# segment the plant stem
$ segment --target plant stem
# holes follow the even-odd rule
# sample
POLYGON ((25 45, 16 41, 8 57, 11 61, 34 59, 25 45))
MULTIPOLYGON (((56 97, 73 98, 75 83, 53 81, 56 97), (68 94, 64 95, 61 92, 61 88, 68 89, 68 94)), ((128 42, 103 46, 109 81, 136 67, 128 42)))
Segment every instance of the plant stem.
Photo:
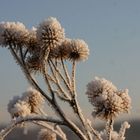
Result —
POLYGON ((106 125, 107 139, 110 140, 111 140, 111 136, 112 138, 111 134, 113 130, 113 125, 114 121, 111 119, 109 120, 108 120, 106 125))
POLYGON ((75 96, 76 93, 75 80, 76 67, 76 63, 77 62, 73 61, 72 66, 72 79, 71 77, 72 85, 72 92, 75 96))
POLYGON ((70 86, 71 86, 71 82, 69 74, 66 66, 62 58, 61 59, 61 63, 66 77, 67 81, 69 85, 70 86))
POLYGON ((24 66, 23 64, 15 52, 11 45, 10 46, 10 50, 12 54, 22 69, 26 77, 30 84, 40 92, 52 106, 56 112, 62 119, 73 132, 82 140, 87 140, 87 139, 80 129, 71 121, 66 117, 64 113, 60 108, 56 101, 54 103, 54 100, 53 100, 44 93, 44 91, 43 91, 32 77, 30 74, 30 73, 27 68, 25 64, 24 66))

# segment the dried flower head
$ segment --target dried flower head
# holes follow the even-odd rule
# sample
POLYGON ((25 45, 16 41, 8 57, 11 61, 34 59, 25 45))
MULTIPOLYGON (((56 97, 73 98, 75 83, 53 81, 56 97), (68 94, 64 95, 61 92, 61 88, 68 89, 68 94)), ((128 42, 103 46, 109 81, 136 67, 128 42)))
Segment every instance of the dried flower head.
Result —
POLYGON ((15 107, 14 106, 18 101, 19 99, 20 101, 20 97, 18 96, 14 96, 12 100, 10 100, 7 106, 7 109, 10 114, 11 114, 11 109, 15 107))
POLYGON ((12 118, 16 118, 20 116, 20 117, 24 117, 30 115, 31 111, 31 109, 28 103, 24 101, 18 100, 12 107, 11 105, 11 109, 9 105, 9 112, 10 113, 12 118))
POLYGON ((51 131, 52 130, 45 129, 41 129, 41 130, 38 135, 38 140, 56 140, 56 134, 51 131))
POLYGON ((38 39, 41 43, 43 47, 53 49, 51 48, 55 48, 57 46, 61 45, 61 44, 63 41, 65 37, 64 33, 64 29, 62 28, 60 24, 57 20, 56 18, 51 17, 41 23, 40 24, 38 28, 37 29, 37 37, 38 39))
POLYGON ((40 107, 44 102, 44 100, 43 96, 40 94, 41 93, 36 90, 32 88, 29 88, 24 94, 23 92, 22 100, 25 101, 30 105, 31 109, 31 113, 37 113, 37 112, 40 107))
POLYGON ((93 116, 98 117, 105 120, 112 119, 116 118, 120 113, 128 112, 131 106, 131 100, 128 94, 128 91, 129 90, 126 90, 122 93, 124 94, 123 96, 112 83, 103 78, 101 79, 97 77, 96 76, 95 80, 88 83, 87 88, 86 95, 87 93, 90 103, 94 106, 94 110, 92 114, 93 116), (122 97, 125 95, 125 98, 122 97))
POLYGON ((21 116, 24 117, 31 114, 32 113, 37 113, 40 106, 44 103, 44 99, 40 93, 40 92, 37 91, 37 90, 30 88, 30 89, 26 91, 28 92, 23 93, 22 97, 16 96, 14 96, 12 100, 9 101, 8 107, 8 111, 11 115, 13 119, 14 118, 21 116))
POLYGON ((122 108, 124 112, 129 113, 131 106, 131 99, 129 95, 128 96, 128 91, 130 90, 126 89, 124 90, 122 90, 117 92, 118 96, 120 96, 122 100, 122 108))
POLYGON ((0 25, 0 43, 2 46, 6 46, 10 44, 15 45, 24 45, 26 42, 28 38, 28 31, 22 23, 18 22, 2 22, 0 25))
POLYGON ((78 39, 76 40, 71 40, 71 43, 69 43, 69 48, 70 46, 69 50, 69 54, 68 58, 73 61, 77 61, 86 60, 88 58, 89 52, 88 46, 85 42, 85 41, 78 39))
POLYGON ((42 64, 39 54, 36 54, 29 56, 26 61, 27 66, 30 72, 32 73, 41 72, 42 68, 42 64))
POLYGON ((36 30, 38 30, 34 27, 31 28, 33 29, 29 30, 28 39, 26 43, 26 45, 30 53, 33 53, 37 51, 38 52, 40 50, 39 43, 36 36, 36 30))
POLYGON ((55 48, 50 51, 49 58, 54 58, 59 60, 60 59, 68 59, 69 53, 70 52, 71 40, 69 39, 65 39, 62 43, 62 44, 55 48))

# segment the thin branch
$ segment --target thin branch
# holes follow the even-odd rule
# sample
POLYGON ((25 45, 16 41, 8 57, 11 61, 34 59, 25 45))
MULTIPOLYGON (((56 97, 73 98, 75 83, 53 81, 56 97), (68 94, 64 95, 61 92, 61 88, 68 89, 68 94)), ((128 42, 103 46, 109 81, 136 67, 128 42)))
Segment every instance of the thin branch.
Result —
POLYGON ((111 140, 111 134, 113 130, 113 125, 114 121, 111 119, 107 121, 106 125, 107 139, 107 140, 111 140))
MULTIPOLYGON (((45 122, 45 123, 41 121, 33 121, 33 123, 41 126, 45 128, 46 129, 50 130, 57 135, 63 140, 67 140, 67 139, 63 132, 59 130, 54 129, 54 126, 52 126, 45 122)), ((55 128, 56 128, 56 127, 55 126, 55 128)))
POLYGON ((48 79, 49 80, 53 83, 56 84, 57 83, 55 79, 50 75, 47 73, 46 74, 46 75, 48 79))
POLYGON ((69 85, 70 87, 71 85, 71 80, 66 66, 62 58, 61 59, 61 63, 66 77, 67 81, 69 85))
POLYGON ((67 140, 67 139, 66 135, 60 127, 61 126, 55 125, 54 127, 60 132, 64 139, 65 138, 67 140))
POLYGON ((119 137, 123 139, 125 135, 126 131, 126 129, 129 129, 130 128, 130 124, 127 122, 123 122, 123 124, 121 124, 121 127, 119 131, 119 137))
POLYGON ((9 48, 11 52, 11 53, 13 56, 17 61, 24 73, 29 83, 35 87, 50 103, 51 101, 50 97, 47 96, 39 86, 33 78, 27 68, 25 64, 24 66, 23 64, 17 55, 11 45, 10 48, 9 48))
POLYGON ((28 52, 29 51, 28 48, 27 48, 23 55, 24 60, 25 59, 28 52))
POLYGON ((22 46, 19 46, 19 48, 21 60, 23 64, 24 65, 25 65, 24 56, 22 49, 22 46))
POLYGON ((87 121, 89 122, 87 122, 91 130, 91 131, 93 134, 97 139, 98 140, 102 140, 102 139, 98 131, 93 128, 90 121, 88 119, 87 121))
POLYGON ((56 106, 56 112, 59 112, 61 116, 62 116, 64 121, 66 122, 68 127, 71 128, 72 131, 82 140, 87 140, 87 139, 83 132, 70 120, 64 115, 66 114, 62 114, 64 113, 60 110, 62 109, 57 105, 57 102, 56 102, 52 105, 56 106))
POLYGON ((90 132, 89 129, 91 129, 88 124, 86 119, 85 119, 81 109, 76 98, 76 97, 74 93, 74 98, 72 99, 74 103, 74 104, 73 108, 75 112, 81 121, 84 127, 86 133, 89 139, 90 140, 92 140, 92 137, 90 132))
POLYGON ((60 91, 64 96, 66 98, 70 101, 71 99, 68 94, 66 94, 61 85, 60 84, 60 83, 56 75, 56 73, 55 73, 53 68, 52 67, 51 63, 49 62, 48 61, 49 66, 54 78, 55 78, 56 84, 56 85, 60 91))
POLYGON ((76 89, 76 83, 75 82, 76 78, 75 74, 76 76, 76 61, 73 61, 72 66, 72 79, 71 77, 72 85, 72 92, 73 90, 72 95, 73 93, 72 98, 71 103, 70 103, 75 113, 76 113, 84 127, 84 129, 89 140, 92 140, 92 138, 91 134, 89 130, 90 128, 87 122, 87 121, 84 116, 78 102, 76 96, 77 98, 76 89))
POLYGON ((71 93, 71 89, 68 83, 65 79, 64 77, 59 70, 55 65, 53 62, 53 61, 50 60, 51 63, 57 73, 62 80, 63 80, 64 84, 70 93, 71 93))
POLYGON ((78 135, 81 140, 87 140, 87 139, 80 129, 71 121, 66 117, 63 111, 62 111, 57 103, 52 101, 50 98, 51 97, 48 97, 38 85, 32 77, 29 72, 26 66, 22 64, 19 58, 12 47, 13 46, 10 46, 10 50, 12 54, 17 61, 18 63, 21 67, 24 73, 30 84, 34 86, 47 100, 50 104, 51 103, 52 106, 59 116, 66 122, 68 127, 75 133, 78 135))
POLYGON ((75 80, 76 67, 76 63, 77 62, 73 61, 72 68, 72 79, 71 77, 72 85, 72 90, 73 92, 71 93, 76 94, 75 80))
POLYGON ((51 94, 53 101, 54 99, 54 93, 49 81, 47 75, 47 73, 46 68, 44 63, 43 65, 42 72, 44 73, 42 73, 44 78, 49 91, 51 94))
POLYGON ((52 91, 57 94, 60 99, 64 101, 70 102, 70 99, 66 97, 62 96, 63 95, 59 92, 61 91, 56 90, 52 91))
POLYGON ((38 116, 27 116, 29 117, 21 118, 23 117, 18 118, 15 122, 13 122, 7 127, 0 132, 0 138, 4 138, 5 137, 15 128, 20 124, 23 122, 27 122, 38 121, 43 121, 48 122, 55 123, 59 125, 66 125, 64 122, 56 119, 54 119, 51 117, 44 117, 40 116, 42 117, 38 116))

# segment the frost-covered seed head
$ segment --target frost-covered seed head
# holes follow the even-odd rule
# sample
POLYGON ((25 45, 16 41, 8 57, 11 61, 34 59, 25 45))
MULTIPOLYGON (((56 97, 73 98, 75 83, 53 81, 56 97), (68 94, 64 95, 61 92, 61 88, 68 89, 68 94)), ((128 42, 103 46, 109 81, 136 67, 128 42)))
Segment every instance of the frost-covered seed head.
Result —
POLYGON ((88 46, 85 42, 85 41, 78 39, 76 40, 71 40, 71 43, 69 43, 69 48, 70 46, 69 50, 69 54, 68 58, 73 61, 77 61, 86 60, 88 58, 89 52, 88 46))
POLYGON ((131 106, 131 100, 128 94, 128 90, 124 90, 123 92, 118 91, 116 87, 109 81, 103 78, 99 79, 101 78, 96 77, 94 81, 89 82, 87 86, 87 90, 86 93, 89 99, 89 102, 93 105, 94 109, 94 110, 92 114, 94 117, 98 117, 105 120, 112 119, 116 118, 120 113, 128 112, 131 106))
POLYGON ((36 113, 37 112, 39 107, 44 103, 44 99, 42 95, 40 94, 41 93, 36 90, 32 88, 29 88, 24 94, 23 92, 22 100, 26 101, 30 106, 31 107, 31 111, 32 113, 36 113))
POLYGON ((12 107, 9 111, 13 119, 14 118, 18 117, 21 116, 19 117, 24 117, 30 115, 31 111, 30 105, 26 102, 25 101, 17 100, 19 101, 15 103, 13 107, 13 109, 12 107))
POLYGON ((37 29, 37 37, 38 39, 41 43, 43 47, 52 49, 53 48, 57 47, 57 46, 61 45, 61 44, 64 40, 65 36, 64 34, 64 30, 61 26, 59 22, 58 22, 56 18, 51 17, 41 23, 40 24, 38 28, 37 29))
POLYGON ((35 54, 33 55, 28 57, 26 61, 27 66, 30 72, 32 73, 41 72, 42 70, 42 62, 39 56, 39 54, 35 54))
POLYGON ((28 31, 23 24, 24 23, 16 22, 3 22, 1 23, 0 24, 0 43, 2 46, 6 46, 10 44, 18 45, 22 45, 26 44, 26 42, 28 39, 28 31))
POLYGON ((33 29, 29 30, 28 39, 26 43, 26 45, 30 53, 33 54, 39 51, 40 49, 39 45, 40 45, 37 39, 36 34, 36 30, 38 30, 34 27, 31 28, 33 29))
POLYGON ((38 110, 44 102, 44 99, 40 93, 41 92, 39 92, 36 90, 32 88, 31 87, 28 91, 27 89, 27 92, 23 93, 22 97, 17 96, 13 97, 13 99, 9 101, 8 108, 8 112, 11 114, 12 118, 15 118, 20 116, 24 117, 28 115, 30 115, 30 113, 38 113, 38 110))
POLYGON ((129 112, 131 108, 131 99, 129 95, 128 96, 128 91, 130 90, 126 89, 124 90, 122 90, 117 92, 118 96, 120 96, 122 100, 122 107, 124 112, 129 113, 129 112))
POLYGON ((89 100, 92 104, 96 104, 96 102, 99 102, 97 101, 101 102, 107 99, 108 95, 108 93, 113 93, 117 91, 117 88, 109 81, 103 78, 99 79, 101 78, 95 77, 95 80, 88 83, 87 85, 87 89, 86 93, 88 96, 89 100))
MULTIPOLYGON (((20 101, 20 97, 18 96, 14 96, 13 99, 10 100, 7 106, 7 109, 10 114, 12 113, 11 110, 13 107, 14 109, 14 105, 18 102, 19 99, 20 101)), ((11 114, 11 116, 12 116, 12 115, 11 114)))
POLYGON ((65 39, 62 43, 62 44, 55 48, 50 51, 49 57, 50 59, 52 58, 59 59, 57 60, 62 59, 68 59, 69 53, 70 52, 71 40, 69 39, 65 39))
POLYGON ((56 134, 51 131, 52 130, 45 129, 41 129, 41 130, 38 135, 38 140, 56 140, 56 134))

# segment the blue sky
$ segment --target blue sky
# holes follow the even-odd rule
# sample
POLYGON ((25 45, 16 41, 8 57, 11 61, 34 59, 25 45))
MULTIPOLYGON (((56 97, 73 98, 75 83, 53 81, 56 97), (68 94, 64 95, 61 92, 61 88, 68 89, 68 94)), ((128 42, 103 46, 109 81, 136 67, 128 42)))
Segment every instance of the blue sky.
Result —
MULTIPOLYGON (((80 95, 79 100, 85 113, 89 115, 92 109, 91 105, 88 102, 84 93, 86 89, 86 84, 94 78, 95 76, 104 77, 107 79, 112 81, 117 87, 121 89, 128 88, 130 92, 130 97, 131 95, 133 104, 132 113, 132 117, 139 116, 138 112, 140 111, 139 107, 140 105, 139 101, 140 97, 139 93, 140 89, 140 73, 140 38, 140 0, 68 0, 70 1, 62 0, 35 0, 23 0, 25 1, 17 0, 10 1, 8 0, 0 0, 0 21, 18 21, 23 22, 29 29, 33 26, 37 26, 41 21, 51 16, 56 17, 60 21, 62 25, 65 29, 66 36, 70 38, 79 38, 83 39, 88 43, 90 51, 90 55, 88 61, 79 64, 77 68, 77 84, 80 95)), ((15 63, 10 54, 6 49, 0 48, 0 116, 0 122, 9 118, 8 114, 6 111, 6 106, 9 100, 13 95, 17 95, 23 92, 28 88, 28 84, 26 80, 19 67, 15 63)))

